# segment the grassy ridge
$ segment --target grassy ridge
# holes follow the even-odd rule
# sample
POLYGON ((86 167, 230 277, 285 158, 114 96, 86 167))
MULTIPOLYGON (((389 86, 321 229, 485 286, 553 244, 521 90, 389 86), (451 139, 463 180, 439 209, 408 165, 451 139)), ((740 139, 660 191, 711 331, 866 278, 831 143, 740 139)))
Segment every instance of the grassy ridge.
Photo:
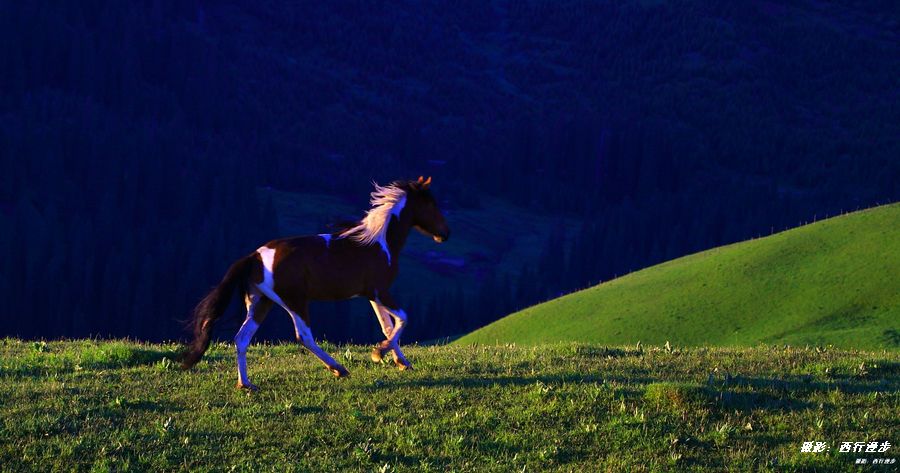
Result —
POLYGON ((848 348, 900 348, 900 203, 833 218, 763 238, 722 247, 667 262, 518 312, 461 338, 457 344, 511 342, 531 344, 564 341, 616 344, 642 342, 660 344, 668 342, 689 345, 750 345, 761 343, 832 345, 848 348))
POLYGON ((255 345, 249 352, 251 375, 262 391, 248 394, 234 389, 233 346, 214 345, 207 359, 190 374, 176 370, 169 360, 176 347, 115 342, 76 341, 43 343, 7 339, 0 341, 0 463, 5 471, 171 471, 175 470, 256 471, 554 471, 747 470, 770 471, 826 470, 847 471, 857 457, 878 458, 892 455, 838 453, 838 441, 889 441, 896 445, 900 410, 900 353, 770 348, 663 349, 570 344, 550 347, 409 347, 408 354, 418 369, 406 373, 368 361, 368 346, 328 346, 352 372, 352 378, 337 381, 295 345, 255 345), (800 453, 802 441, 828 441, 832 448, 821 454, 800 453))

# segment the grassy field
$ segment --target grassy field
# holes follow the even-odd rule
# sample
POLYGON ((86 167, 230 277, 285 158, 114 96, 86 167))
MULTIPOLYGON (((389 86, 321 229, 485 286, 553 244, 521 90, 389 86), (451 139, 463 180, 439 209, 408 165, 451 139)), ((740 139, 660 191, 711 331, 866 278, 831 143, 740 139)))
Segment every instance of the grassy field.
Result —
POLYGON ((900 348, 900 204, 893 204, 825 220, 763 238, 717 248, 661 264, 518 312, 461 338, 457 343, 519 343, 578 342, 616 344, 643 342, 661 344, 667 341, 684 345, 751 346, 761 342, 800 345, 828 345, 861 349, 900 348))
POLYGON ((900 353, 775 347, 736 348, 626 347, 574 344, 545 347, 499 346, 452 346, 410 347, 407 352, 417 369, 405 372, 370 362, 366 346, 327 346, 352 372, 350 379, 335 379, 295 345, 263 345, 250 347, 250 377, 263 389, 253 394, 234 389, 233 346, 216 344, 194 372, 179 372, 170 361, 176 346, 94 341, 33 342, 0 339, 0 470, 11 471, 91 470, 100 471, 658 471, 670 470, 843 471, 853 469, 856 458, 896 458, 896 448, 882 454, 839 453, 840 441, 900 441, 900 353), (822 453, 801 453, 802 441, 826 441, 831 449, 822 453))

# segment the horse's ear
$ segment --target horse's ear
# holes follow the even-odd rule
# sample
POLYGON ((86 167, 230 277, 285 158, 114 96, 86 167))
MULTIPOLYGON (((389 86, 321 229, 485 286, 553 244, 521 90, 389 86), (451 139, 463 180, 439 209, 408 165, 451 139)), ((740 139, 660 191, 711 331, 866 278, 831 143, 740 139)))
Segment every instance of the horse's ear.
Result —
POLYGON ((430 176, 423 182, 422 183, 422 187, 426 189, 430 186, 432 181, 432 177, 430 176))
POLYGON ((419 176, 417 181, 415 182, 418 184, 422 184, 423 182, 423 176, 419 176))

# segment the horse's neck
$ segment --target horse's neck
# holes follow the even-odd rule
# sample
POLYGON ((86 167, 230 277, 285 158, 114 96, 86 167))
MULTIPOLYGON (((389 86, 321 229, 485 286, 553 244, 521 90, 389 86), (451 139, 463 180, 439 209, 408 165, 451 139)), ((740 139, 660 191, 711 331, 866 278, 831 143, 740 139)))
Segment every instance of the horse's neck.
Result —
POLYGON ((405 212, 401 212, 398 218, 391 218, 388 228, 386 237, 386 241, 393 260, 399 257, 399 254, 406 242, 412 227, 411 218, 407 216, 405 212))

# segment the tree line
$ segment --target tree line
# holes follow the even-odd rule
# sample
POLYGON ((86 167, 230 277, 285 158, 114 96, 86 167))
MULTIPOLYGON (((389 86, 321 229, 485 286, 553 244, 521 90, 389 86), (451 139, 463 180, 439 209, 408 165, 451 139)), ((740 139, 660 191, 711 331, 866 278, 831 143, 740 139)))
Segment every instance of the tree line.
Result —
MULTIPOLYGON (((483 207, 481 196, 498 196, 531 211, 581 221, 575 233, 560 224, 516 273, 486 274, 477 288, 449 287, 403 294, 412 312, 423 314, 405 333, 413 341, 461 334, 517 309, 663 261, 717 245, 760 236, 824 216, 897 199, 900 170, 895 81, 899 56, 895 43, 825 27, 799 9, 775 19, 749 5, 668 4, 644 9, 615 2, 528 2, 495 9, 483 5, 433 2, 340 5, 276 2, 259 7, 249 2, 21 2, 4 6, 0 24, 0 206, 0 295, 9 318, 1 333, 26 337, 126 336, 154 340, 182 337, 180 322, 231 261, 278 233, 273 207, 255 197, 257 187, 358 196, 365 183, 431 173, 438 177, 445 208, 483 207)), ((345 303, 319 307, 318 331, 335 340, 370 341, 378 327, 345 303)), ((862 7, 855 20, 879 29, 877 13, 862 7)), ((278 323, 262 335, 280 336, 278 323)))

